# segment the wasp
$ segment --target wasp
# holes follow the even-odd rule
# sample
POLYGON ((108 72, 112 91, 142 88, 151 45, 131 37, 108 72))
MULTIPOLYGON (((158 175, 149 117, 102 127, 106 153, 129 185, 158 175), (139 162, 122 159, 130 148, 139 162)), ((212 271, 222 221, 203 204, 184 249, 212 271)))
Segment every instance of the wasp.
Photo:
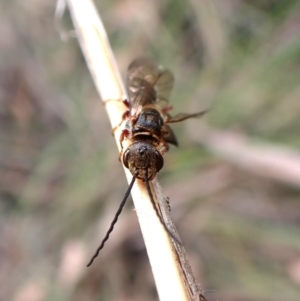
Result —
POLYGON ((164 163, 163 154, 169 150, 169 144, 177 146, 178 142, 174 133, 168 124, 183 121, 187 119, 202 116, 207 110, 190 114, 184 113, 180 113, 172 117, 168 112, 173 108, 169 104, 169 97, 174 84, 174 77, 170 70, 164 68, 160 65, 148 58, 138 58, 129 65, 127 72, 127 87, 129 100, 124 100, 127 110, 122 117, 122 122, 125 122, 125 127, 122 131, 120 138, 121 150, 119 158, 123 161, 124 166, 129 169, 133 176, 132 180, 107 233, 98 249, 90 261, 88 266, 92 264, 93 260, 97 257, 100 251, 103 247, 114 227, 130 193, 132 187, 136 179, 138 179, 146 183, 147 190, 157 215, 166 230, 174 240, 179 241, 167 227, 162 219, 154 202, 149 183, 163 167, 164 163))
POLYGON ((129 65, 127 75, 127 83, 129 100, 126 104, 128 109, 123 116, 127 119, 125 128, 122 132, 120 139, 121 146, 124 140, 129 141, 129 144, 125 150, 122 150, 122 159, 124 164, 134 176, 143 181, 147 180, 151 181, 162 168, 164 163, 163 155, 169 148, 169 143, 178 146, 177 138, 168 124, 178 122, 203 115, 206 111, 191 114, 183 113, 178 114, 172 117, 168 112, 173 108, 168 103, 170 94, 174 84, 174 78, 172 73, 167 69, 147 58, 138 58, 129 65))

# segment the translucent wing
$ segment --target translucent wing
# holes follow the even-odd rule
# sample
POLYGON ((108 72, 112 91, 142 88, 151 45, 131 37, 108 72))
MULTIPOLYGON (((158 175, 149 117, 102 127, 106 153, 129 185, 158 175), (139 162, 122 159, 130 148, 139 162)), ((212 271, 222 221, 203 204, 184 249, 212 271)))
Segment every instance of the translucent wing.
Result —
POLYGON ((158 103, 162 107, 166 106, 168 102, 169 96, 174 84, 174 78, 171 72, 165 69, 158 64, 147 58, 138 58, 131 63, 128 68, 127 75, 127 83, 129 98, 132 107, 142 106, 150 104, 158 103))

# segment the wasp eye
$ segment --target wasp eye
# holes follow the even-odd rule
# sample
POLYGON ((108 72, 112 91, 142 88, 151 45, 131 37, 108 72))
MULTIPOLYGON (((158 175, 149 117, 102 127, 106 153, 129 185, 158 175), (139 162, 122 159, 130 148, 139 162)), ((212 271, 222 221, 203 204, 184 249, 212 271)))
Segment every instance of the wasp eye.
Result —
POLYGON ((129 158, 129 152, 131 151, 128 150, 127 149, 123 155, 123 163, 127 169, 128 168, 129 168, 128 162, 129 158))
POLYGON ((162 168, 164 164, 164 160, 162 155, 157 151, 156 152, 156 171, 159 172, 162 168))

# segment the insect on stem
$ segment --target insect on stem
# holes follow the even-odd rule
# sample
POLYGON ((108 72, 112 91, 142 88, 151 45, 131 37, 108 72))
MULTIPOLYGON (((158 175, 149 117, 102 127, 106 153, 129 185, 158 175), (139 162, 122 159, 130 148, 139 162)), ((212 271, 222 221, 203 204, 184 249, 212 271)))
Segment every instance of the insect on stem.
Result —
POLYGON ((104 246, 109 237, 111 232, 113 231, 115 224, 116 224, 124 206, 125 205, 132 188, 136 179, 137 175, 137 174, 138 173, 134 174, 130 184, 119 207, 111 224, 110 227, 107 232, 100 245, 97 249, 95 253, 92 257, 87 266, 88 267, 92 264, 94 260, 99 254, 99 253, 104 246))
POLYGON ((108 239, 120 215, 130 193, 136 179, 145 182, 148 194, 156 214, 160 222, 165 230, 169 235, 173 243, 182 246, 182 243, 178 235, 173 230, 168 227, 171 223, 161 215, 154 199, 149 182, 154 179, 157 173, 162 169, 164 162, 163 155, 169 148, 169 144, 178 145, 177 139, 171 128, 168 124, 173 123, 180 122, 188 119, 202 116, 206 111, 201 111, 197 113, 180 113, 172 117, 169 113, 172 107, 168 103, 170 93, 174 83, 174 78, 172 73, 167 69, 147 58, 138 58, 129 65, 127 72, 128 100, 124 102, 128 109, 123 115, 120 124, 124 121, 126 122, 119 139, 122 147, 119 158, 123 163, 125 167, 129 169, 133 177, 127 191, 111 224, 109 229, 96 252, 91 259, 87 266, 91 265, 108 239), (127 140, 127 147, 123 149, 123 141, 127 140))

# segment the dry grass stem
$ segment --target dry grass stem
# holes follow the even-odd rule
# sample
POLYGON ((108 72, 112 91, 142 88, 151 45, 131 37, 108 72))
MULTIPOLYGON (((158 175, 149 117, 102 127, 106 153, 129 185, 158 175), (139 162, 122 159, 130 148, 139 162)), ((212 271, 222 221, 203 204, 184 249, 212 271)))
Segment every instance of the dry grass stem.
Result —
POLYGON ((300 152, 289 147, 277 144, 254 142, 245 135, 230 131, 221 131, 206 127, 203 135, 192 135, 194 140, 201 143, 213 153, 214 153, 240 168, 257 175, 283 183, 291 186, 298 187, 300 186, 300 152))
MULTIPOLYGON (((69 0, 67 1, 75 27, 78 39, 97 88, 105 105, 112 127, 117 127, 122 119, 122 115, 126 109, 122 101, 126 96, 126 92, 122 83, 120 75, 112 53, 106 33, 94 6, 92 2, 88 0, 83 1, 69 0)), ((165 231, 156 215, 148 195, 145 185, 140 181, 136 181, 131 192, 149 257, 155 280, 160 300, 188 300, 184 286, 176 260, 169 237, 165 231)), ((158 202, 164 198, 160 190, 154 189, 152 184, 151 187, 154 197, 158 202)), ((115 138, 120 151, 120 144, 119 139, 122 127, 118 127, 115 132, 115 138)), ((124 168, 128 183, 133 178, 128 169, 124 168)))

